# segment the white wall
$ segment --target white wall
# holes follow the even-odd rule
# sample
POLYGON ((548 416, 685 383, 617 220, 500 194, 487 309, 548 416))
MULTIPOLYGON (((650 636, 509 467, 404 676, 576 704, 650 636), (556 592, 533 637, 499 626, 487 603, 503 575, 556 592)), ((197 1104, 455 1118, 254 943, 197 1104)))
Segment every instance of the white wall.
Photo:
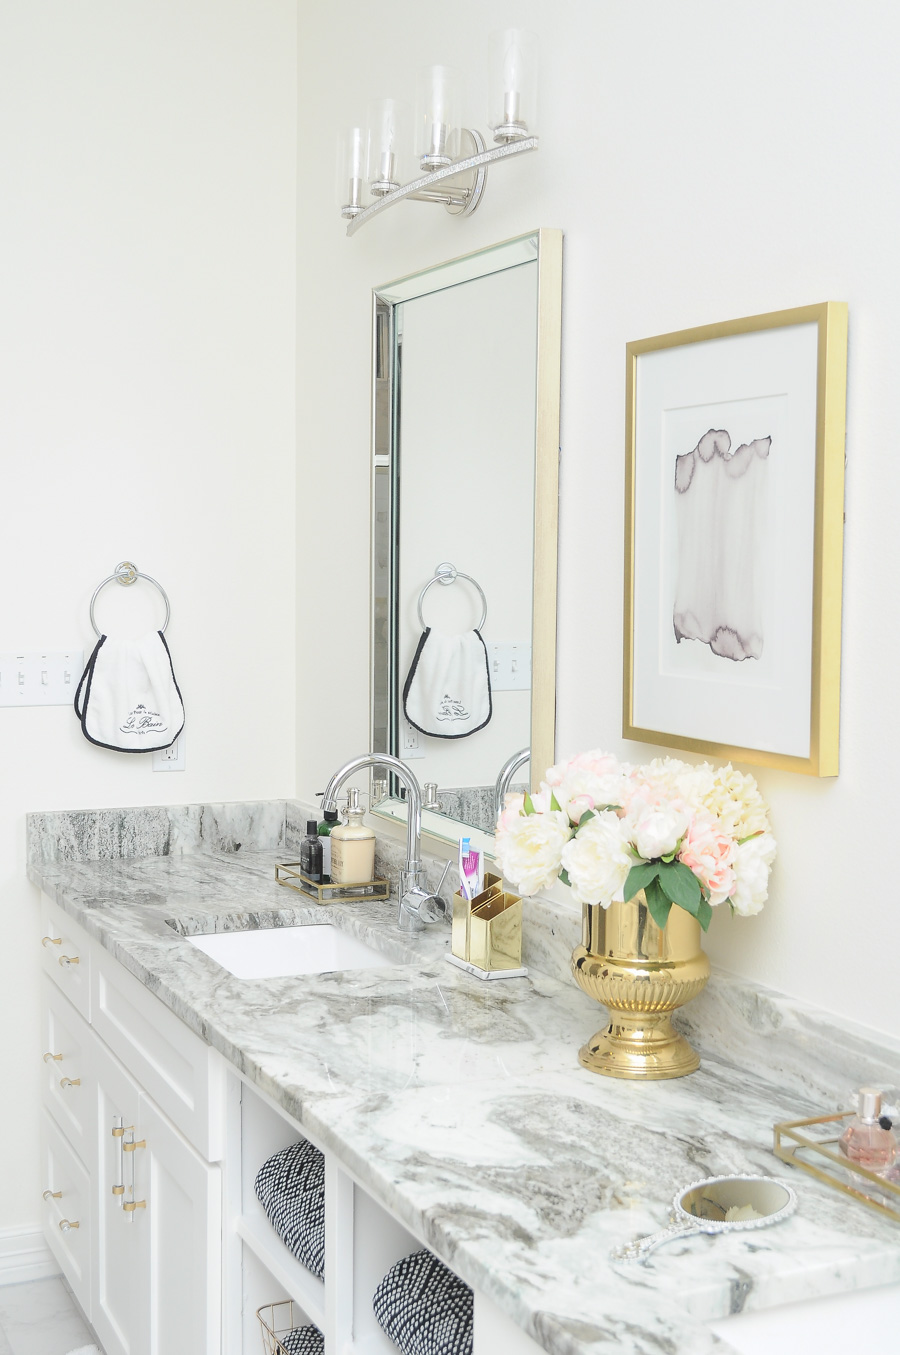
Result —
MULTIPOLYGON (((888 0, 850 7, 844 0, 637 0, 575 0, 564 6, 533 0, 460 0, 450 9, 402 0, 371 6, 336 0, 306 10, 300 68, 302 160, 300 299, 301 506, 316 497, 301 538, 301 576, 317 561, 333 560, 332 578, 354 582, 338 596, 322 587, 310 604, 310 626, 326 632, 340 609, 341 669, 305 661, 300 667, 301 702, 329 716, 300 726, 299 790, 315 792, 338 762, 366 746, 369 360, 369 291, 373 285, 543 224, 565 230, 560 568, 558 752, 602 744, 635 759, 655 751, 621 741, 621 603, 625 342, 683 327, 829 299, 847 300, 851 314, 841 777, 829 782, 761 771, 781 849, 770 906, 754 921, 715 918, 708 947, 718 963, 882 1029, 896 1029, 898 1014, 891 865, 900 799, 893 770, 900 750, 896 671, 900 461, 892 450, 893 392, 900 363, 897 145, 900 140, 900 89, 895 78, 900 9, 888 0), (441 60, 469 69, 482 85, 487 33, 515 21, 541 35, 541 151, 492 173, 483 207, 467 222, 426 204, 403 204, 347 240, 332 203, 332 129, 377 94, 410 89, 418 66, 441 60)), ((474 100, 472 116, 484 127, 483 100, 474 100)))
MULTIPOLYGON (((295 0, 157 0, 151 5, 105 0, 4 0, 0 13, 0 189, 3 216, 0 294, 0 650, 93 645, 87 610, 94 585, 125 557, 162 580, 172 598, 170 644, 187 711, 185 773, 153 774, 149 760, 105 752, 86 743, 70 708, 0 710, 0 1087, 0 1230, 37 1223, 40 1204, 37 1150, 40 1064, 36 893, 24 878, 24 815, 27 810, 284 796, 294 790, 294 498, 296 31, 295 0)), ((142 601, 113 585, 102 616, 109 621, 127 602, 151 625, 142 601)))

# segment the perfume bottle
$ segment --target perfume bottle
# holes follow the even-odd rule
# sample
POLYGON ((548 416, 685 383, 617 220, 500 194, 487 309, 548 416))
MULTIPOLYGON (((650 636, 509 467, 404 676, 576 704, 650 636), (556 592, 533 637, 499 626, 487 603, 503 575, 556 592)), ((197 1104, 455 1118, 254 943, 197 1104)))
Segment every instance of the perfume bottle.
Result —
POLYGON ((890 1119, 881 1112, 882 1093, 873 1088, 861 1088, 857 1100, 857 1113, 851 1120, 839 1141, 840 1150, 850 1161, 870 1170, 881 1173, 891 1168, 897 1156, 898 1146, 890 1119))

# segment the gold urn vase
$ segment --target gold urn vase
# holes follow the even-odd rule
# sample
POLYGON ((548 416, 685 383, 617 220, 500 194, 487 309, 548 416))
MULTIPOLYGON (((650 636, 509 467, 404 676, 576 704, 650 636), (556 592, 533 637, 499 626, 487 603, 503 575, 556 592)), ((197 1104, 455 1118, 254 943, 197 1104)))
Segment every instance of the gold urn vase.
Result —
POLYGON ((583 942, 572 955, 572 973, 582 990, 610 1010, 609 1026, 592 1037, 579 1051, 580 1062, 590 1070, 609 1076, 639 1080, 657 1080, 684 1076, 699 1067, 699 1056, 671 1024, 671 1013, 701 992, 709 977, 709 962, 700 945, 701 933, 699 922, 681 907, 672 906, 666 926, 662 929, 653 921, 642 890, 628 903, 613 902, 606 910, 600 905, 583 905, 583 942))

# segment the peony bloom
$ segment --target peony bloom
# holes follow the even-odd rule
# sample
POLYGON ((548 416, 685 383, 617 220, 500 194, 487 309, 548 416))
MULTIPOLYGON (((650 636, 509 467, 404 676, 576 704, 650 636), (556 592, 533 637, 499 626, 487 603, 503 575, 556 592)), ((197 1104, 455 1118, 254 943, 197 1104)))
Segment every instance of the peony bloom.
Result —
POLYGON ((684 805, 680 801, 649 803, 639 796, 631 802, 626 820, 626 830, 639 856, 647 860, 653 860, 673 854, 689 826, 690 817, 684 805))
POLYGON ((771 865, 776 853, 776 842, 771 833, 765 832, 744 842, 736 848, 734 861, 735 887, 730 899, 735 911, 742 916, 754 915, 761 910, 768 897, 768 883, 771 865))
POLYGON ((555 795, 560 808, 567 813, 571 821, 576 824, 587 810, 601 806, 622 804, 630 768, 620 764, 616 758, 599 750, 594 750, 554 766, 547 771, 546 785, 555 795))
POLYGON ((513 821, 522 815, 524 804, 524 793, 506 792, 504 802, 499 814, 496 827, 498 831, 509 828, 513 821))
POLYGON ((500 823, 495 838, 495 854, 504 875, 516 889, 526 896, 533 895, 552 886, 559 874, 563 849, 571 836, 572 830, 566 815, 560 812, 549 811, 530 815, 517 815, 508 824, 500 823))
POLYGON ((624 884, 630 869, 634 862, 628 848, 626 825, 614 812, 608 811, 593 817, 566 845, 562 854, 562 864, 567 872, 574 896, 581 903, 609 905, 614 898, 621 901, 624 884))
POLYGON ((718 819, 721 830, 739 841, 769 829, 768 808, 753 777, 735 770, 729 763, 715 772, 712 785, 704 797, 705 808, 718 819))
POLYGON ((736 881, 733 865, 736 849, 735 841, 719 830, 716 820, 709 813, 701 812, 694 816, 685 835, 679 854, 679 860, 693 872, 708 891, 710 904, 715 906, 725 901, 735 889, 736 881))

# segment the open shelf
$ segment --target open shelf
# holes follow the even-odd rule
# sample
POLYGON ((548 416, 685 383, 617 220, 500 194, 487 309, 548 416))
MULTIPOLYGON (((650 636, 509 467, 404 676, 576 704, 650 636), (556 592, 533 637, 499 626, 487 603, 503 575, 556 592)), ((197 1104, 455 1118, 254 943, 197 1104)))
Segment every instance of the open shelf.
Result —
POLYGON ((276 1297, 289 1297, 298 1302, 310 1321, 322 1331, 325 1325, 325 1285, 294 1257, 275 1234, 267 1220, 261 1223, 256 1219, 243 1216, 236 1220, 236 1230, 243 1243, 266 1269, 284 1292, 276 1297))

